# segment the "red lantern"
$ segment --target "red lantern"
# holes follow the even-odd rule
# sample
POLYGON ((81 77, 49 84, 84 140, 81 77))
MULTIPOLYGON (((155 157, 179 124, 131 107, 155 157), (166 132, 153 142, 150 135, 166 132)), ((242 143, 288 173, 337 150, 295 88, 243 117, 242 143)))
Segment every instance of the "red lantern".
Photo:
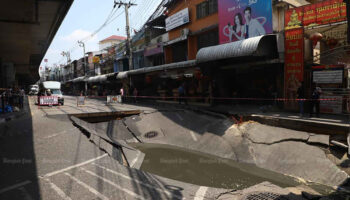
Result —
POLYGON ((146 76, 145 78, 145 82, 148 84, 152 82, 151 76, 146 76))
POLYGON ((200 70, 196 69, 198 70, 195 70, 195 74, 194 72, 196 79, 200 80, 198 79, 200 79, 202 75, 200 70))
POLYGON ((319 40, 320 41, 323 37, 324 36, 320 33, 313 33, 310 37, 311 42, 312 40, 313 48, 315 48, 319 40))
POLYGON ((328 40, 327 39, 327 44, 330 48, 331 49, 335 48, 338 43, 338 40, 333 38, 332 38, 328 40))

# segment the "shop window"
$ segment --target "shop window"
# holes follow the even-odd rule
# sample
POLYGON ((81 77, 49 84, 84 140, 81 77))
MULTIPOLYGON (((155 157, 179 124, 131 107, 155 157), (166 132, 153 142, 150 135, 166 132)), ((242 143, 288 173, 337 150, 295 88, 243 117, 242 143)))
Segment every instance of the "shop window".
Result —
POLYGON ((197 19, 200 19, 217 12, 218 9, 217 0, 207 0, 197 5, 196 11, 197 15, 197 19))
POLYGON ((219 42, 218 37, 218 31, 217 30, 213 31, 199 35, 198 34, 197 43, 198 50, 205 47, 211 46, 218 45, 219 42))

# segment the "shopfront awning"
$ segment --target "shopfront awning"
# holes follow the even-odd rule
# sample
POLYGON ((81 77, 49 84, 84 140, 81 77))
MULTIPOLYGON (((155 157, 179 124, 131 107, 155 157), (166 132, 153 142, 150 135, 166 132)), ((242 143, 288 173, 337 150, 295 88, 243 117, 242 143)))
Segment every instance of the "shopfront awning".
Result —
POLYGON ((128 74, 128 71, 124 71, 126 72, 118 72, 117 76, 116 74, 116 79, 122 79, 127 78, 128 74))
POLYGON ((198 63, 202 63, 206 62, 226 59, 244 57, 252 56, 257 57, 261 57, 274 58, 278 56, 277 47, 276 35, 266 35, 262 36, 254 37, 239 41, 229 43, 203 48, 198 51, 196 58, 198 63))
POLYGON ((161 71, 173 69, 184 68, 188 67, 195 66, 196 62, 195 60, 188 60, 190 61, 185 61, 181 62, 166 64, 157 66, 141 68, 139 69, 128 71, 128 75, 134 75, 139 74, 152 72, 157 71, 161 71))
POLYGON ((87 82, 91 83, 100 82, 104 82, 108 81, 109 78, 112 77, 116 76, 117 73, 108 73, 110 74, 105 74, 92 77, 89 77, 87 80, 87 82))
POLYGON ((71 81, 75 83, 78 82, 84 82, 85 77, 79 77, 74 79, 71 81))

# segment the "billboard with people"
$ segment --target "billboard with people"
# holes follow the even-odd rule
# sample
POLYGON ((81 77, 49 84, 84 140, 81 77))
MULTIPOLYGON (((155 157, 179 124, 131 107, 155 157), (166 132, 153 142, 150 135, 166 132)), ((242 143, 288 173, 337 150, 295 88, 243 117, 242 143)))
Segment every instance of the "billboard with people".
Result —
POLYGON ((218 0, 219 20, 219 36, 220 44, 242 40, 252 37, 273 33, 272 20, 272 4, 271 0, 218 0))

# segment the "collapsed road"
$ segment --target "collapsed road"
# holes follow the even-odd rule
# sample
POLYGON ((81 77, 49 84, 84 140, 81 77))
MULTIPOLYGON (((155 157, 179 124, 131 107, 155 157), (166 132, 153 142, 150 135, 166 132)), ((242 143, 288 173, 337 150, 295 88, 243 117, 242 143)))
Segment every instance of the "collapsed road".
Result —
MULTIPOLYGON (((192 180, 186 173, 181 177, 181 171, 191 170, 187 162, 194 161, 193 157, 187 159, 183 157, 186 153, 182 152, 177 154, 173 151, 168 150, 176 147, 180 150, 209 155, 216 159, 224 159, 235 162, 239 169, 247 169, 238 173, 249 172, 251 176, 259 177, 283 186, 283 182, 291 187, 306 186, 325 193, 330 192, 329 188, 336 188, 346 182, 349 176, 327 157, 327 149, 329 145, 329 136, 269 126, 250 121, 238 125, 226 118, 201 114, 187 110, 165 111, 145 112, 138 115, 129 116, 122 119, 103 122, 89 123, 84 120, 71 116, 72 121, 79 127, 92 134, 91 138, 98 144, 105 146, 101 140, 95 137, 102 138, 105 143, 111 143, 120 148, 120 156, 115 157, 120 160, 124 157, 124 163, 130 167, 137 168, 170 178, 200 185, 204 183, 209 187, 217 187, 229 189, 239 189, 223 185, 213 185, 206 181, 202 182, 197 180, 201 173, 206 170, 203 158, 201 163, 194 164, 192 180), (159 173, 159 168, 168 168, 171 166, 180 169, 159 173), (154 155, 153 158, 147 159, 147 153, 154 155), (205 169, 197 173, 196 167, 205 169), (168 156, 174 154, 178 156, 168 156)), ((228 178, 232 171, 226 171, 222 179, 228 178)), ((217 163, 221 161, 211 160, 207 162, 217 163)), ((226 170, 236 170, 233 168, 226 168, 226 170)), ((115 155, 112 150, 110 155, 115 155)), ((238 180, 232 180, 233 184, 238 180)), ((218 166, 226 163, 222 162, 218 166)), ((218 168, 213 170, 221 170, 218 168)))
POLYGON ((74 107, 75 99, 66 97, 65 107, 38 108, 30 98, 26 105, 26 112, 20 118, 1 124, 0 129, 9 136, 0 140, 1 155, 2 159, 1 171, 9 172, 1 174, 0 199, 88 199, 252 199, 256 198, 265 199, 346 199, 346 182, 348 178, 346 167, 346 153, 335 154, 329 145, 329 136, 269 126, 252 121, 248 121, 237 124, 228 117, 215 113, 192 110, 179 107, 165 106, 129 105, 125 104, 105 105, 101 101, 89 100, 86 107, 74 107))

